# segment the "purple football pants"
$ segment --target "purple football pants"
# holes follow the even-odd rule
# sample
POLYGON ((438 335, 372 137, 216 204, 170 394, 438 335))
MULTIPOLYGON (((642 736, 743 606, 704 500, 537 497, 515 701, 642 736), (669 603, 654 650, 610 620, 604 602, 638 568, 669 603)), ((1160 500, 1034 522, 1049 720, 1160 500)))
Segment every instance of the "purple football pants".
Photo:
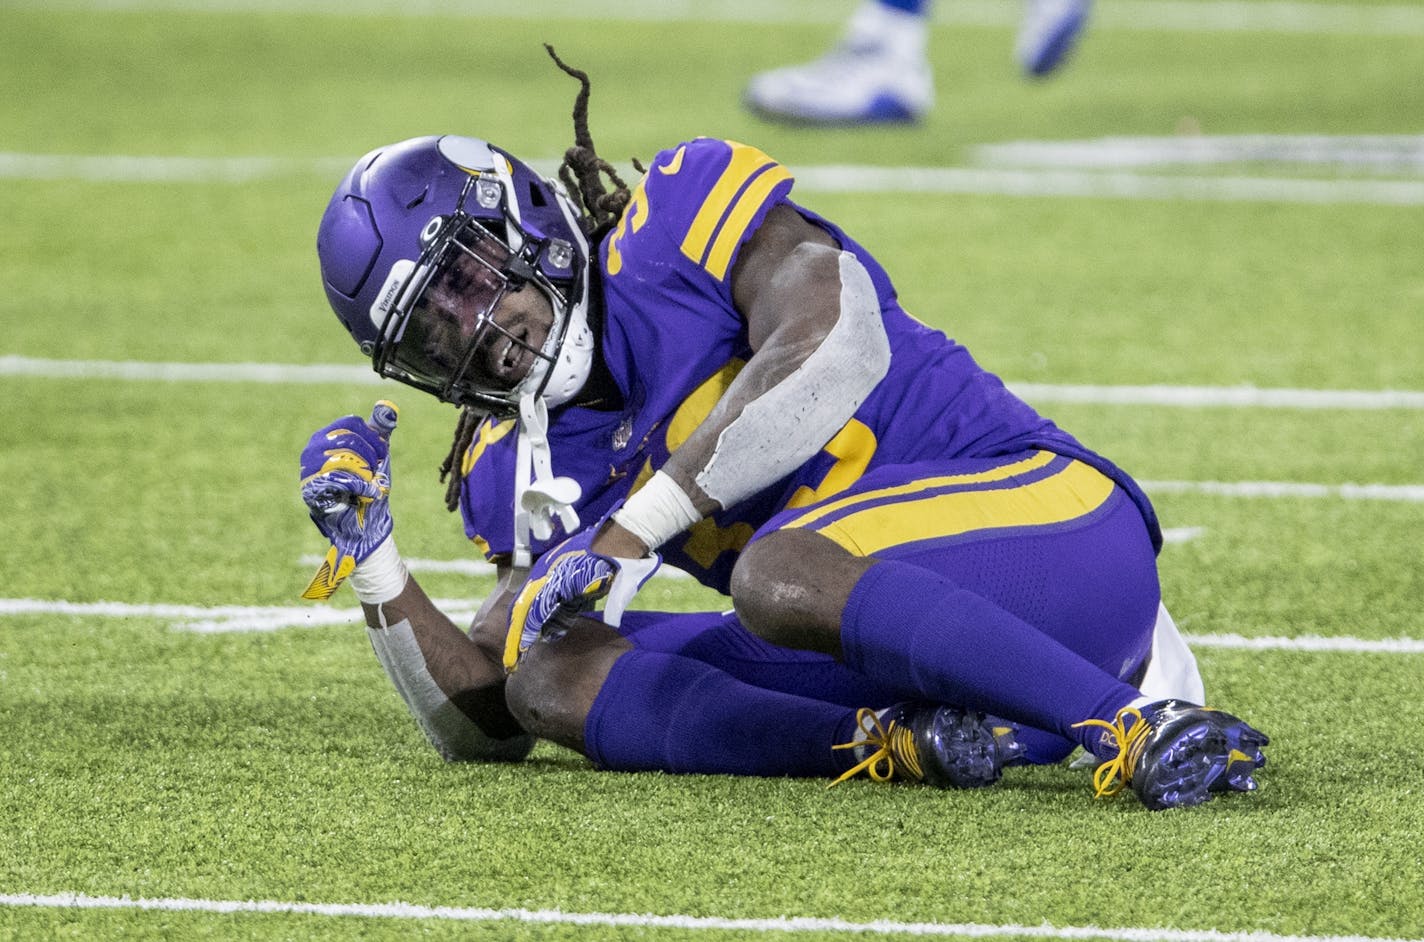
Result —
POLYGON ((1139 694, 1129 681, 1148 655, 1160 594, 1153 545, 1140 512, 1127 495, 1083 463, 1037 451, 998 459, 878 469, 828 500, 777 515, 757 535, 787 526, 813 529, 852 552, 881 559, 854 587, 841 622, 844 660, 772 645, 750 634, 732 614, 629 612, 621 629, 636 647, 617 661, 584 727, 591 759, 604 768, 767 775, 828 776, 849 766, 849 753, 828 748, 853 733, 855 707, 884 707, 903 700, 928 700, 981 710, 1017 724, 1031 763, 1056 763, 1076 745, 1096 746, 1097 736, 1073 726, 1085 718, 1108 719, 1139 694))

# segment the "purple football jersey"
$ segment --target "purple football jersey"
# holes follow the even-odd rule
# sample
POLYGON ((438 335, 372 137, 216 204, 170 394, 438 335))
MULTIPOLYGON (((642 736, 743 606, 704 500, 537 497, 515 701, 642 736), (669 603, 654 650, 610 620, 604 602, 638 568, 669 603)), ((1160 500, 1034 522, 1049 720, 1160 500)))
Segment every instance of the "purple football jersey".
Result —
MULTIPOLYGON (((651 475, 703 420, 751 354, 746 324, 732 302, 730 276, 737 254, 774 206, 785 203, 822 228, 866 267, 876 288, 892 352, 890 371, 841 430, 816 455, 787 477, 689 529, 660 548, 665 560, 724 593, 737 554, 761 525, 781 510, 809 505, 844 489, 873 468, 952 458, 991 457, 1036 448, 1083 459, 1125 487, 1142 510, 1157 544, 1161 540, 1150 504, 1130 478, 1009 392, 997 377, 981 368, 963 346, 912 318, 899 305, 893 285, 881 265, 837 226, 789 200, 793 179, 786 169, 756 148, 728 141, 700 138, 659 153, 599 253, 602 312, 601 354, 624 398, 618 412, 568 406, 551 414, 549 432, 554 473, 575 478, 583 490, 577 508, 584 525, 592 524, 651 475)), ((513 548, 514 422, 486 422, 464 459, 461 507, 467 533, 489 556, 508 554, 513 548)), ((552 539, 534 544, 535 555, 568 536, 557 529, 552 539)))

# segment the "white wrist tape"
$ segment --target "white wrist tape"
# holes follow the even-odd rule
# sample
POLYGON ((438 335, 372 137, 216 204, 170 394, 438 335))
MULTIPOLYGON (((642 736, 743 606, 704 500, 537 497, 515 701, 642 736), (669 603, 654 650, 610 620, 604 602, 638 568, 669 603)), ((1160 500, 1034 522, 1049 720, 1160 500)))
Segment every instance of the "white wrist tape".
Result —
POLYGON ((668 474, 660 470, 653 475, 641 488, 627 499, 623 507, 614 514, 613 520, 645 544, 650 552, 703 518, 685 492, 668 474))
POLYGON ((382 542, 368 557, 355 567, 350 576, 350 585, 360 601, 375 605, 390 601, 400 594, 405 587, 408 577, 408 571, 397 549, 393 535, 382 542))
POLYGON ((852 253, 839 253, 840 309, 838 320, 816 348, 794 371, 754 400, 721 432, 711 459, 695 478, 697 486, 725 509, 786 476, 816 454, 853 415, 889 370, 891 352, 875 287, 866 269, 852 253))

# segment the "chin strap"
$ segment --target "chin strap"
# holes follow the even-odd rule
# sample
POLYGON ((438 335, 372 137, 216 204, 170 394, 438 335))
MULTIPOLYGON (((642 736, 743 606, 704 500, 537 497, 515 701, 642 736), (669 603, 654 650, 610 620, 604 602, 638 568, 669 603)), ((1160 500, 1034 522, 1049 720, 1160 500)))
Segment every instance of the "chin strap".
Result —
POLYGON ((553 475, 547 432, 548 423, 547 406, 541 397, 526 393, 520 400, 520 417, 516 450, 513 566, 528 569, 532 562, 531 539, 547 540, 553 535, 553 522, 556 517, 568 535, 576 532, 580 520, 572 505, 581 497, 581 488, 573 478, 553 475))

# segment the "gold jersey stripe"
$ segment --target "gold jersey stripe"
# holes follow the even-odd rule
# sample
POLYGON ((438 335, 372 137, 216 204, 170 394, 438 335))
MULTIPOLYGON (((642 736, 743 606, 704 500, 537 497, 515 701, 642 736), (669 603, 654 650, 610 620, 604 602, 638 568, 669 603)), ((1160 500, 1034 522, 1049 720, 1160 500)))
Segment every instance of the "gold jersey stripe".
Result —
POLYGON ((750 184, 725 222, 708 256, 705 267, 719 282, 725 278, 733 255, 753 217, 761 207, 773 189, 782 181, 791 179, 790 172, 777 163, 766 170, 750 184))
POLYGON ((489 446, 497 442, 511 432, 515 426, 515 420, 511 419, 498 422, 491 418, 479 426, 478 434, 462 458, 460 473, 462 477, 467 476, 489 446))
POLYGON ((751 178, 764 171, 776 176, 771 185, 790 176, 786 170, 757 148, 729 141, 731 156, 728 164, 704 201, 688 230, 681 246, 682 253, 691 260, 706 267, 719 279, 724 276, 731 253, 751 216, 760 205, 770 187, 756 186, 738 201, 738 209, 723 225, 723 217, 727 216, 742 189, 751 178), (717 254, 724 254, 718 273, 711 259, 704 262, 710 247, 717 254), (741 228, 733 228, 739 219, 741 228))
POLYGON ((790 522, 787 526, 804 527, 827 515, 833 514, 856 504, 877 501, 885 498, 908 495, 917 492, 949 486, 988 483, 1031 472, 1052 462, 1057 456, 1052 452, 1038 451, 1026 459, 986 471, 928 478, 914 481, 904 484, 849 496, 822 506, 790 522))
POLYGON ((852 513, 817 531, 856 555, 869 556, 892 546, 954 536, 977 531, 1050 525, 1080 518, 1102 506, 1114 492, 1115 484, 1097 469, 1076 460, 1061 471, 1031 484, 991 490, 958 491, 884 504, 852 513))

